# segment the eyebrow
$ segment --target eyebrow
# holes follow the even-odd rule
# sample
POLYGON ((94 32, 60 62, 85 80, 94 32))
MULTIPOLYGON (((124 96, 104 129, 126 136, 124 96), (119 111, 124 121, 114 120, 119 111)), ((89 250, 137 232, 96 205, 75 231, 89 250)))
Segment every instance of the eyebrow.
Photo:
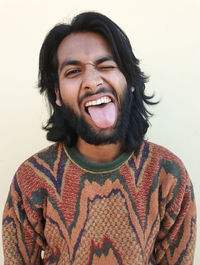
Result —
POLYGON ((114 58, 111 56, 106 56, 101 58, 97 60, 96 60, 95 64, 97 65, 102 63, 106 61, 111 61, 115 62, 114 58))
MULTIPOLYGON (((67 60, 63 61, 59 69, 59 73, 60 72, 64 69, 63 68, 69 65, 81 65, 82 63, 81 61, 77 60, 67 60)), ((115 62, 114 58, 111 56, 105 56, 101 58, 100 58, 95 61, 95 65, 98 65, 106 61, 111 61, 115 62)))

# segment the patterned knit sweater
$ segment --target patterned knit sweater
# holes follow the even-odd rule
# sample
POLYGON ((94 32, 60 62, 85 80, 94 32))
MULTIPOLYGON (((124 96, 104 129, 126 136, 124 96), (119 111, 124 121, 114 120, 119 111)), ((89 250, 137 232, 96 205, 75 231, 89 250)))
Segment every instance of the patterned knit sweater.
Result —
POLYGON ((38 264, 79 265, 151 265, 155 264, 186 265, 193 265, 193 260, 195 240, 195 217, 196 211, 192 186, 182 162, 173 154, 164 148, 146 141, 142 145, 138 156, 126 152, 114 161, 103 164, 92 163, 87 161, 73 148, 69 149, 61 143, 54 144, 25 161, 19 168, 12 182, 9 195, 5 207, 3 221, 3 240, 5 265, 38 264))

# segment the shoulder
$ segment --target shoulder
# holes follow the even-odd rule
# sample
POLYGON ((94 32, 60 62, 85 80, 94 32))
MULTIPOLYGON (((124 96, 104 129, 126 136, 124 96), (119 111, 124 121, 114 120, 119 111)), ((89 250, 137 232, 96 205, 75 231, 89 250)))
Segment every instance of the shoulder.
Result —
POLYGON ((29 162, 40 159, 42 164, 42 160, 48 162, 52 161, 58 157, 59 153, 63 151, 63 144, 61 143, 55 143, 51 145, 42 149, 36 153, 31 156, 22 163, 19 168, 23 167, 23 165, 25 165, 29 162))
POLYGON ((50 165, 51 164, 55 162, 60 156, 64 149, 63 147, 63 143, 55 143, 41 150, 30 157, 22 164, 29 162, 31 162, 36 160, 41 162, 39 163, 45 165, 45 163, 50 165))
POLYGON ((168 181, 175 184, 180 183, 185 184, 190 182, 190 180, 186 169, 183 162, 182 161, 178 156, 166 148, 162 146, 152 143, 148 141, 144 141, 143 147, 142 150, 146 148, 148 155, 148 164, 150 168, 150 169, 154 171, 155 175, 159 176, 159 180, 162 182, 166 183, 166 181, 168 181))
POLYGON ((150 151, 152 155, 156 156, 161 159, 164 158, 164 159, 168 159, 173 161, 177 161, 178 163, 182 163, 181 159, 174 153, 165 147, 148 141, 144 141, 144 145, 145 143, 149 148, 150 151))
POLYGON ((168 149, 162 146, 148 141, 144 141, 144 147, 145 145, 147 149, 148 147, 149 156, 152 159, 160 162, 161 163, 167 162, 173 164, 178 164, 180 167, 185 168, 183 163, 181 159, 174 153, 168 149))
POLYGON ((31 182, 37 180, 38 182, 40 178, 41 181, 51 176, 53 176, 55 172, 55 166, 59 164, 59 161, 63 158, 61 157, 66 157, 63 146, 63 143, 55 143, 43 149, 31 156, 22 163, 17 170, 14 178, 18 180, 17 181, 23 185, 26 183, 31 182))
POLYGON ((170 195, 172 198, 176 197, 175 201, 176 205, 180 203, 187 194, 188 200, 194 200, 193 186, 187 171, 181 159, 171 151, 164 147, 147 141, 145 141, 144 144, 148 150, 149 168, 149 172, 154 172, 154 179, 157 179, 157 182, 160 189, 161 194, 168 196, 170 195))

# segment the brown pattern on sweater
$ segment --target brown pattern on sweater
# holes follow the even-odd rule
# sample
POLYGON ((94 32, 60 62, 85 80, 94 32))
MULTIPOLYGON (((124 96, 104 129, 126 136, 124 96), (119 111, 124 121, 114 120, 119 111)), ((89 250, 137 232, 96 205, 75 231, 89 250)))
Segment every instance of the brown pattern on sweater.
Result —
POLYGON ((181 161, 173 154, 164 148, 145 141, 142 146, 138 156, 131 155, 128 159, 121 161, 117 167, 112 168, 112 162, 108 171, 102 164, 102 171, 84 169, 84 165, 79 166, 76 157, 70 157, 62 143, 53 145, 31 157, 20 166, 13 180, 3 216, 3 237, 5 265, 38 264, 81 265, 109 264, 138 265, 168 264, 173 265, 191 265, 193 261, 196 230, 196 211, 192 186, 186 171, 181 161), (44 253, 44 258, 40 257, 42 249, 44 253))

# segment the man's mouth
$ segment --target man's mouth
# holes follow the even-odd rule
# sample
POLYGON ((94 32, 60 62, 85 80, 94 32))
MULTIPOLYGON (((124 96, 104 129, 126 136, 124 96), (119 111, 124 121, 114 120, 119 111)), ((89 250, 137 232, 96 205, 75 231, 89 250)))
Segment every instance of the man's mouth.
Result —
POLYGON ((86 103, 84 104, 86 112, 88 113, 93 121, 97 127, 104 129, 104 128, 108 128, 114 126, 116 119, 116 107, 111 98, 112 97, 107 96, 103 96, 99 98, 98 99, 86 101, 86 103))

